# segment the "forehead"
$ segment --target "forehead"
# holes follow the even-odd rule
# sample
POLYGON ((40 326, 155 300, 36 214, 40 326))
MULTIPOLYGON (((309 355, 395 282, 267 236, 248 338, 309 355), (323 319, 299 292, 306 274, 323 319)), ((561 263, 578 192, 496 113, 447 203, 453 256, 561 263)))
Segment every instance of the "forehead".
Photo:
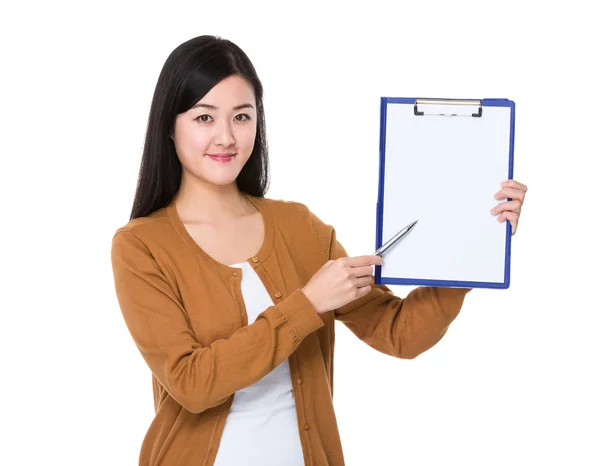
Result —
POLYGON ((255 97, 254 90, 250 82, 240 76, 234 75, 223 79, 212 88, 196 105, 201 104, 207 104, 219 108, 231 108, 245 104, 255 104, 255 97))

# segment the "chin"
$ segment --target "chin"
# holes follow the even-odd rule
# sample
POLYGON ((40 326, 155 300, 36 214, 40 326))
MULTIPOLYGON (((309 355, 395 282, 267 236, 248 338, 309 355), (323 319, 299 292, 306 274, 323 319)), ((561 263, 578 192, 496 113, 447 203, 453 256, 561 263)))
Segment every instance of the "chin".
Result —
POLYGON ((204 180, 209 183, 216 186, 221 186, 223 187, 231 185, 231 184, 236 182, 237 176, 237 175, 232 177, 231 176, 225 177, 203 177, 204 180))

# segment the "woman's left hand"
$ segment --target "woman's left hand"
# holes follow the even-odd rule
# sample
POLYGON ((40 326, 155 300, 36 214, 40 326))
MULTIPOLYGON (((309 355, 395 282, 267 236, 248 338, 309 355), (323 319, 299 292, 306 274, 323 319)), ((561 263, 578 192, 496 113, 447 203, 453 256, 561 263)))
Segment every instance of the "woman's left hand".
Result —
POLYGON ((494 194, 494 198, 499 200, 505 198, 510 198, 511 200, 500 203, 490 211, 492 215, 496 215, 500 214, 497 219, 498 223, 507 220, 511 222, 513 236, 516 232, 522 207, 527 189, 527 186, 512 179, 501 182, 501 190, 494 194))

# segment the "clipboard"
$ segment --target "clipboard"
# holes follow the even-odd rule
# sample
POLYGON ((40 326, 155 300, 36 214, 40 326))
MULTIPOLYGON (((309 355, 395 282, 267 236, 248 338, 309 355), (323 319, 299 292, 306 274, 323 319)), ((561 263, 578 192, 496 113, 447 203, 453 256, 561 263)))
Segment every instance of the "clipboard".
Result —
POLYGON ((417 220, 414 230, 385 253, 383 266, 375 266, 374 284, 419 285, 439 287, 507 289, 510 285, 511 231, 510 221, 499 223, 489 211, 501 201, 493 197, 504 180, 513 178, 515 112, 515 103, 507 99, 432 99, 381 97, 379 178, 378 197, 376 212, 376 249, 403 227, 417 220))

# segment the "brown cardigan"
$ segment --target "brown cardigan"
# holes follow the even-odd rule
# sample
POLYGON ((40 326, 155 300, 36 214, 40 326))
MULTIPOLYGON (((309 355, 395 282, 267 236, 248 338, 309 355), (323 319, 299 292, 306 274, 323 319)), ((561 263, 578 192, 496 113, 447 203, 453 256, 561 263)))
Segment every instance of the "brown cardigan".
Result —
POLYGON ((274 303, 248 325, 240 284, 242 270, 219 263, 206 254, 191 238, 177 214, 174 203, 148 217, 135 219, 116 231, 112 245, 112 262, 117 296, 125 322, 141 354, 151 370, 156 414, 141 447, 139 466, 209 466, 213 464, 226 418, 236 391, 256 382, 289 357, 301 441, 306 465, 341 466, 344 461, 332 400, 335 320, 341 321, 364 342, 381 352, 401 358, 414 358, 438 342, 459 312, 468 289, 418 287, 403 299, 393 295, 386 286, 374 286, 368 295, 319 317, 301 289, 325 262, 348 255, 337 241, 334 229, 320 220, 302 204, 246 195, 262 214, 265 227, 265 240, 258 254, 248 260, 264 284, 274 303))

